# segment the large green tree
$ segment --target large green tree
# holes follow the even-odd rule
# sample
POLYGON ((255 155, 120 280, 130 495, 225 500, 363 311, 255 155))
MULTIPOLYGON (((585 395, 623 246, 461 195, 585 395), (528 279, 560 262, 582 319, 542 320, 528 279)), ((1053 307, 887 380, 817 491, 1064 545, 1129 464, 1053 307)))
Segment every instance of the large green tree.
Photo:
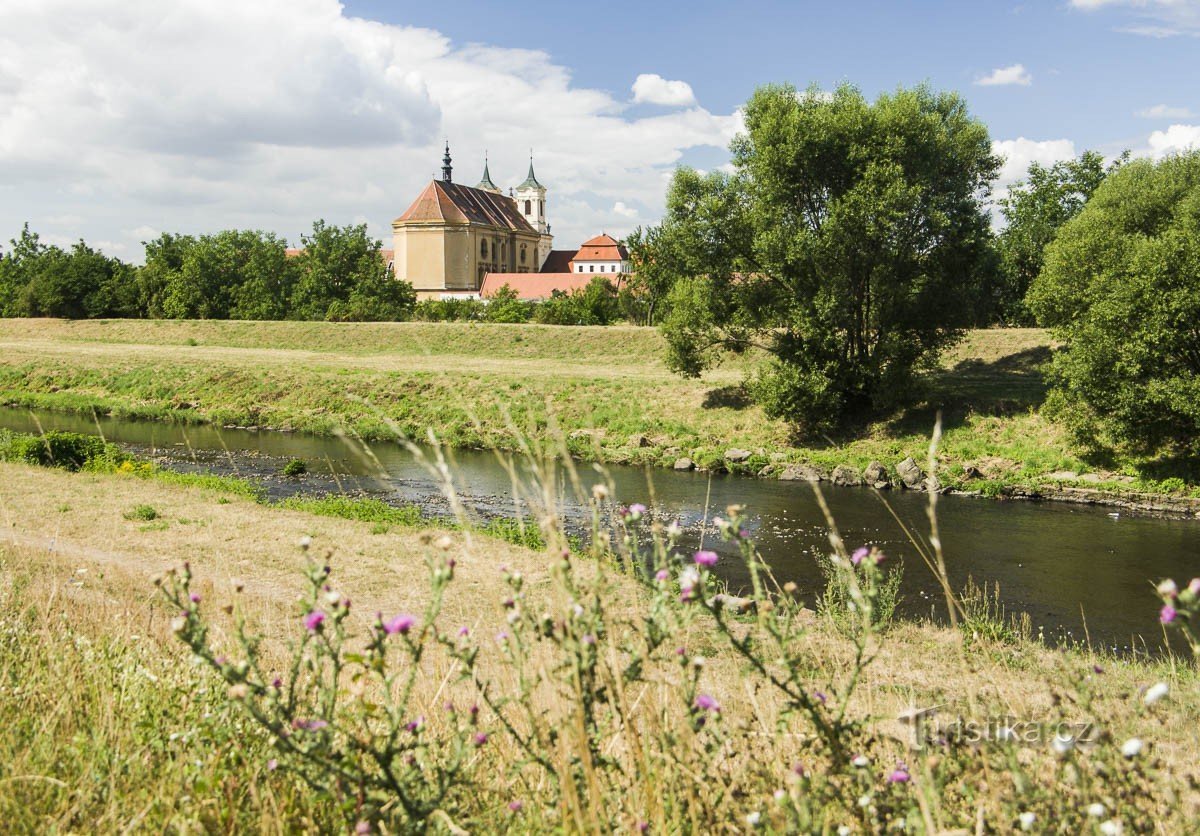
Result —
POLYGON ((380 242, 369 237, 365 224, 337 227, 319 220, 314 223, 312 233, 302 237, 303 253, 295 260, 299 275, 293 299, 292 316, 303 319, 350 321, 381 321, 409 319, 417 300, 412 285, 391 275, 382 257, 380 242))
POLYGON ((752 391, 768 413, 811 429, 833 425, 859 410, 893 406, 911 395, 915 374, 932 363, 974 318, 979 288, 991 248, 988 217, 983 205, 998 168, 985 126, 970 115, 961 96, 921 88, 901 89, 868 102, 854 86, 842 85, 831 96, 783 85, 759 88, 745 107, 746 132, 733 141, 733 174, 678 171, 671 186, 656 257, 675 273, 672 310, 664 326, 672 369, 694 377, 728 353, 758 347, 770 356, 751 381, 752 391))
POLYGON ((1106 178, 1077 217, 1065 224, 1047 250, 1044 268, 1031 286, 1027 301, 1040 323, 1050 327, 1063 344, 1052 364, 1050 409, 1074 430, 1079 439, 1098 449, 1145 455, 1200 457, 1200 151, 1159 161, 1138 160, 1127 164, 1106 178))
POLYGON ((996 320, 1010 324, 1031 325, 1033 317, 1023 302, 1028 288, 1042 269, 1045 250, 1064 224, 1079 213, 1106 176, 1128 159, 1127 153, 1107 166, 1099 152, 1086 151, 1076 159, 1061 161, 1047 168, 1036 162, 1029 167, 1027 179, 1013 186, 998 203, 1005 222, 997 243, 1001 259, 1002 277, 994 303, 996 320))
POLYGON ((292 284, 292 269, 286 257, 286 241, 272 233, 248 230, 227 230, 195 239, 165 236, 157 242, 161 247, 147 248, 147 266, 155 275, 162 271, 165 275, 160 298, 162 316, 180 319, 278 319, 286 316, 292 284), (176 259, 179 265, 171 270, 176 259))
POLYGON ((117 259, 109 257, 80 241, 67 250, 43 243, 38 235, 26 223, 20 236, 11 242, 10 251, 0 263, 0 313, 9 316, 42 316, 72 318, 137 316, 138 308, 133 268, 117 259))

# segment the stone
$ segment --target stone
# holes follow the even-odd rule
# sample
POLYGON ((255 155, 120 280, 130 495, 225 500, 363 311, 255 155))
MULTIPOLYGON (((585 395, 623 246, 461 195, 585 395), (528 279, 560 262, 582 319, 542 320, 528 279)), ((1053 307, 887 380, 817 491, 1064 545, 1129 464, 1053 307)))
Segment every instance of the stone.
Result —
POLYGON ((776 465, 768 464, 759 470, 757 474, 758 478, 767 478, 773 475, 777 469, 776 465))
POLYGON ((736 448, 732 448, 725 451, 724 458, 728 461, 734 463, 739 463, 747 461, 753 455, 752 451, 736 448))
POLYGON ((963 467, 963 478, 969 480, 976 480, 985 478, 984 474, 975 463, 966 463, 963 467))
POLYGON ((672 447, 668 447, 664 449, 663 454, 667 457, 679 457, 682 451, 680 447, 674 446, 672 447))
POLYGON ((793 464, 785 467, 778 478, 784 481, 794 481, 817 482, 823 481, 824 477, 822 473, 816 468, 807 464, 793 464))
POLYGON ((855 468, 845 465, 839 465, 832 470, 831 478, 831 482, 835 485, 846 487, 857 487, 863 485, 863 480, 860 474, 855 468))
POLYGON ((919 490, 923 487, 924 475, 920 468, 916 463, 912 457, 908 457, 896 466, 896 470, 904 487, 911 489, 919 490))
POLYGON ((888 474, 886 469, 879 461, 871 461, 864 471, 864 476, 865 480, 872 483, 880 481, 884 481, 888 479, 888 474))
POLYGON ((1078 480, 1084 482, 1094 484, 1104 481, 1104 479, 1099 473, 1085 473, 1078 476, 1078 480))
POLYGON ((674 462, 673 469, 677 471, 689 471, 694 470, 696 466, 694 461, 692 459, 685 457, 681 457, 674 462))
POLYGON ((1045 478, 1056 481, 1072 481, 1078 479, 1079 475, 1077 472, 1068 470, 1059 470, 1051 473, 1045 478))
POLYGON ((643 434, 634 434, 629 437, 628 446, 635 449, 642 448, 647 448, 652 446, 651 440, 643 434))

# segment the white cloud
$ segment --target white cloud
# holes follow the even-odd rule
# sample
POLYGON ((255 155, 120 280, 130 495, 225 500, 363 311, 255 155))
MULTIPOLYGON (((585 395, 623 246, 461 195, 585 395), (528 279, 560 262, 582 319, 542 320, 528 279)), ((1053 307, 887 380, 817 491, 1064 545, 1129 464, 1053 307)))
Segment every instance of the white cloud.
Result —
POLYGON ((1044 166, 1049 166, 1063 160, 1072 159, 1077 156, 1074 143, 1068 139, 1061 139, 1037 141, 1020 137, 1010 140, 992 141, 992 152, 1004 160, 998 180, 998 187, 1003 190, 1025 177, 1031 164, 1036 162, 1044 166))
POLYGON ((1028 86, 1032 83, 1033 77, 1022 64, 1015 64, 1007 67, 994 69, 991 73, 976 80, 975 84, 982 86, 994 86, 1013 85, 1028 86))
POLYGON ((1193 115, 1189 109, 1184 107, 1174 107, 1163 104, 1160 104, 1138 111, 1135 115, 1142 118, 1153 119, 1182 119, 1191 117, 1193 115))
POLYGON ((693 90, 688 83, 678 80, 668 80, 657 74, 639 74, 632 86, 635 103, 644 103, 668 106, 688 106, 696 102, 693 90))
POLYGON ((613 206, 611 211, 615 214, 619 215, 623 217, 633 219, 638 217, 638 212, 635 208, 627 206, 623 201, 616 201, 613 206))
POLYGON ((1173 124, 1165 131, 1160 130, 1152 133, 1148 139, 1149 155, 1157 159, 1175 153, 1192 150, 1200 149, 1200 125, 1173 124))
POLYGON ((375 236, 390 240, 390 225, 440 166, 442 139, 451 141, 456 181, 475 183, 489 148, 492 178, 504 189, 524 179, 529 148, 534 148, 538 177, 549 187, 548 210, 558 247, 570 248, 591 235, 616 202, 661 212, 664 178, 691 147, 726 147, 741 123, 738 114, 718 115, 697 106, 689 86, 672 102, 689 106, 640 119, 624 114, 628 105, 604 91, 573 86, 569 71, 541 51, 454 44, 439 32, 348 17, 337 0, 182 0, 40 0, 35 4, 5 3, 0 52, 0 239, 12 236, 28 218, 35 230, 49 218, 77 217, 78 225, 54 230, 72 240, 82 237, 126 245, 131 256, 156 231, 202 232, 231 227, 271 229, 295 241, 316 217, 340 224, 366 217, 375 236))
POLYGON ((1194 0, 1071 0, 1070 5, 1085 12, 1093 12, 1108 8, 1123 8, 1134 14, 1137 23, 1119 27, 1116 31, 1154 38, 1164 38, 1181 35, 1200 35, 1200 4, 1194 0))

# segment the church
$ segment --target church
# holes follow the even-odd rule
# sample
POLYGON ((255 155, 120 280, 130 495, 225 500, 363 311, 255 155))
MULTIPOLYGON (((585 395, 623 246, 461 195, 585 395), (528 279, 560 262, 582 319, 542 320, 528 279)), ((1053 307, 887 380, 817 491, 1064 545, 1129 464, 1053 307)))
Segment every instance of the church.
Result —
POLYGON ((606 235, 596 236, 578 250, 552 250, 553 239, 546 211, 546 189, 537 179, 531 157, 527 178, 506 196, 493 182, 485 159, 482 180, 473 187, 454 183, 450 150, 447 142, 443 159, 442 179, 431 181, 403 214, 393 221, 393 275, 412 283, 419 299, 487 297, 506 284, 525 299, 545 299, 555 290, 567 292, 584 286, 600 272, 618 284, 629 270, 628 253, 620 243, 606 235))

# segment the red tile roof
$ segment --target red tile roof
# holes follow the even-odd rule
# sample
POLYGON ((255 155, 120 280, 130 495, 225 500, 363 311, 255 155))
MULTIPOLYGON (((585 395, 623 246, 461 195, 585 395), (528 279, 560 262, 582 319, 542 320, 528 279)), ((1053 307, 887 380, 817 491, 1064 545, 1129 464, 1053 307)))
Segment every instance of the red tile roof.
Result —
POLYGON ((615 261, 628 259, 628 250, 616 240, 606 234, 602 234, 585 242, 574 257, 574 261, 615 261))
POLYGON ((489 273, 485 276, 480 292, 481 298, 488 298, 507 285, 517 292, 518 298, 533 301, 548 299, 555 290, 567 293, 586 287, 589 282, 598 277, 613 280, 619 277, 615 274, 541 273, 489 273))
POLYGON ((532 228, 518 210, 515 201, 505 195, 450 182, 433 180, 421 193, 412 204, 395 222, 469 224, 477 224, 519 231, 534 232, 532 228))

